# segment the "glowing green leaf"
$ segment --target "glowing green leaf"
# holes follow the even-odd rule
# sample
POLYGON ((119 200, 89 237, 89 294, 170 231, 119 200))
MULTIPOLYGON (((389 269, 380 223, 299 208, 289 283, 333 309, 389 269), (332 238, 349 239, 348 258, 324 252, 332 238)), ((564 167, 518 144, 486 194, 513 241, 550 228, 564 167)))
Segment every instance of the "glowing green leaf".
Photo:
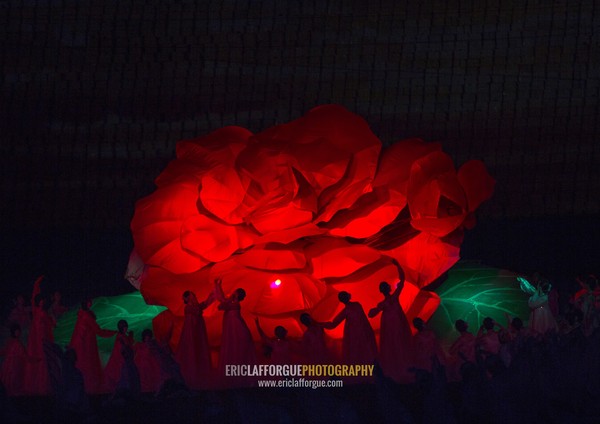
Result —
POLYGON ((507 323, 506 313, 512 317, 519 316, 525 323, 529 316, 529 309, 527 303, 528 295, 521 290, 520 285, 516 278, 517 274, 509 271, 488 267, 480 264, 467 262, 460 262, 449 271, 447 280, 435 291, 441 297, 441 303, 437 310, 430 320, 429 325, 442 340, 445 345, 451 344, 459 335, 454 326, 455 320, 462 319, 468 322, 470 331, 476 334, 484 318, 489 316, 505 327, 507 323))

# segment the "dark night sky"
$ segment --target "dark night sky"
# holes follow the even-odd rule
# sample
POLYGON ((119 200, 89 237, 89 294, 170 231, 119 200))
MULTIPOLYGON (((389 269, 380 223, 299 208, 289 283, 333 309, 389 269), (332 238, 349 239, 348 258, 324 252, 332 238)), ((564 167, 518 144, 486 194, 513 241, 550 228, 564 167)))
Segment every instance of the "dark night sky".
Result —
POLYGON ((175 142, 234 123, 256 131, 299 117, 314 105, 337 102, 364 117, 384 143, 415 136, 441 143, 458 165, 471 158, 482 159, 498 182, 494 198, 479 210, 479 224, 466 236, 462 256, 521 272, 540 271, 567 279, 580 272, 598 272, 600 203, 599 18, 593 1, 460 2, 460 9, 441 2, 279 2, 223 1, 217 2, 105 1, 0 1, 0 66, 2 70, 0 129, 1 214, 1 285, 8 295, 28 288, 37 273, 46 273, 51 283, 74 296, 112 294, 129 290, 122 276, 132 244, 128 228, 135 200, 153 191, 153 179, 174 155, 175 142))

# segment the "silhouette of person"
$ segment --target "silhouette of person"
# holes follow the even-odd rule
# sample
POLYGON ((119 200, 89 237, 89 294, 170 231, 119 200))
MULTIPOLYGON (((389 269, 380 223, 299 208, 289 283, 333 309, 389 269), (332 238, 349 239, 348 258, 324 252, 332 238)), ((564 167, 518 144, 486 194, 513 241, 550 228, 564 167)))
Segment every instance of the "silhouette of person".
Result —
POLYGON ((214 300, 214 295, 212 292, 203 302, 199 303, 194 293, 190 291, 185 291, 182 297, 185 304, 185 318, 175 357, 186 385, 191 389, 202 389, 207 387, 211 373, 211 356, 206 327, 202 313, 214 300))
POLYGON ((319 323, 313 320, 309 313, 302 313, 300 317, 300 322, 306 327, 301 340, 302 355, 308 364, 324 364, 331 363, 332 361, 331 353, 327 347, 323 326, 319 323))
POLYGON ((95 314, 91 311, 92 299, 82 301, 80 310, 78 312, 77 319, 69 346, 74 350, 76 357, 76 366, 81 372, 83 376, 85 391, 90 394, 99 393, 103 391, 103 375, 97 342, 97 337, 109 338, 115 335, 118 331, 104 329, 100 328, 96 320, 95 314))
MULTIPOLYGON (((218 309, 224 311, 222 329, 222 334, 218 368, 221 376, 225 376, 227 365, 253 365, 257 363, 256 353, 253 339, 250 331, 244 319, 241 314, 241 307, 240 303, 245 299, 246 293, 244 289, 238 288, 228 297, 225 296, 222 289, 222 280, 218 277, 215 281, 215 293, 216 299, 220 302, 218 309)), ((236 385, 245 385, 249 383, 249 379, 242 379, 230 378, 227 383, 229 386, 236 385)))
POLYGON ((27 363, 39 361, 39 359, 31 358, 27 353, 27 351, 20 339, 21 333, 21 329, 19 323, 12 323, 10 327, 10 337, 5 345, 0 351, 0 356, 5 357, 0 368, 0 380, 6 391, 9 396, 18 396, 25 395, 24 380, 27 363))
POLYGON ((431 361, 436 361, 441 364, 445 364, 445 355, 437 338, 434 332, 426 326, 425 322, 420 318, 418 317, 413 319, 413 326, 417 329, 417 333, 413 336, 414 350, 415 354, 414 359, 415 366, 416 368, 432 372, 433 362, 431 361))
POLYGON ((21 294, 16 296, 14 301, 14 305, 9 314, 8 318, 9 328, 12 323, 19 324, 21 333, 20 338, 24 345, 26 343, 28 334, 32 319, 32 310, 31 306, 26 305, 25 297, 21 294))
POLYGON ((405 278, 402 268, 398 266, 400 281, 397 283, 395 291, 391 293, 391 286, 386 282, 381 282, 379 286, 379 291, 383 294, 384 298, 377 306, 369 311, 369 317, 373 317, 381 312, 379 360, 384 374, 397 382, 407 382, 411 379, 408 370, 412 363, 412 333, 407 319, 399 302, 399 297, 404 285, 405 278))
POLYGON ((271 349, 271 353, 270 357, 273 364, 288 364, 292 363, 291 346, 291 342, 286 337, 288 332, 286 328, 282 326, 277 326, 274 330, 275 337, 268 337, 264 332, 260 326, 259 319, 255 317, 255 323, 259 334, 263 343, 271 349))
POLYGON ((62 304, 62 296, 60 291, 55 291, 52 296, 52 302, 50 306, 49 311, 50 315, 57 321, 69 309, 62 304))
POLYGON ((486 317, 483 322, 478 332, 476 340, 476 348, 483 357, 484 359, 489 356, 498 354, 500 347, 500 343, 498 333, 495 329, 496 325, 500 329, 504 328, 490 317, 486 317))
POLYGON ((132 332, 128 332, 128 323, 124 320, 119 320, 117 324, 118 330, 113 349, 104 371, 105 381, 107 389, 111 392, 114 392, 119 386, 123 371, 124 365, 126 365, 126 359, 129 359, 129 355, 133 358, 133 349, 134 341, 132 332))
POLYGON ((461 319, 460 319, 455 322, 455 329, 459 332, 459 336, 450 347, 448 351, 450 358, 448 358, 451 364, 449 371, 450 377, 454 380, 460 380, 460 370, 464 363, 476 363, 476 337, 468 331, 468 323, 461 319))
POLYGON ((25 378, 25 386, 28 393, 36 395, 46 395, 50 393, 51 389, 47 363, 44 352, 43 345, 44 341, 54 342, 53 331, 56 324, 55 320, 48 314, 46 300, 41 293, 41 286, 44 276, 39 276, 35 283, 32 298, 32 311, 33 317, 28 338, 27 349, 28 355, 37 360, 27 363, 25 378))
POLYGON ((351 301, 351 294, 345 291, 343 291, 338 294, 339 301, 344 304, 344 308, 338 314, 331 322, 323 323, 324 329, 335 329, 341 322, 345 321, 342 344, 342 359, 345 364, 373 364, 377 356, 377 349, 375 336, 372 328, 360 302, 351 301))
POLYGON ((543 282, 538 284, 536 292, 529 298, 528 303, 530 310, 531 310, 529 322, 529 327, 537 333, 540 334, 544 334, 551 330, 557 331, 558 327, 556 321, 548 303, 548 294, 552 286, 547 282, 543 282))

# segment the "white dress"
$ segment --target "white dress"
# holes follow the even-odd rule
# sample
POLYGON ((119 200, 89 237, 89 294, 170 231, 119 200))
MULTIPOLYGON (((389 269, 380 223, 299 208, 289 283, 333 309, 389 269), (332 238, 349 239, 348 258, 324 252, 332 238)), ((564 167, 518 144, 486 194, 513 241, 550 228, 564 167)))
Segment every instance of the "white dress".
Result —
POLYGON ((543 334, 550 330, 557 330, 557 324, 548 304, 548 298, 547 294, 540 295, 536 292, 529 298, 528 303, 529 307, 531 310, 529 322, 529 327, 538 333, 543 334))

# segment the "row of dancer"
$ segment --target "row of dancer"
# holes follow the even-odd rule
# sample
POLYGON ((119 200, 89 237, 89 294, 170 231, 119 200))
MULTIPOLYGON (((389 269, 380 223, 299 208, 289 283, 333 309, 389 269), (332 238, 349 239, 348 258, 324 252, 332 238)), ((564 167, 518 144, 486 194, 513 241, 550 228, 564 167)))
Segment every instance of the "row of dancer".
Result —
MULTIPOLYGON (((221 280, 217 278, 213 292, 201 303, 191 291, 182 294, 185 305, 185 318, 179 342, 173 357, 187 386, 193 389, 203 389, 215 385, 215 376, 224 376, 226 364, 254 364, 258 362, 254 341, 248 327, 241 314, 241 303, 245 297, 245 291, 240 287, 228 296, 224 294, 221 280), (213 372, 207 334, 202 312, 215 301, 219 301, 219 309, 223 311, 223 330, 217 372, 213 372)), ((133 336, 129 332, 125 321, 120 321, 117 330, 100 328, 91 307, 93 302, 89 299, 83 302, 77 316, 77 320, 69 345, 76 357, 76 366, 82 372, 86 393, 97 393, 115 390, 118 386, 127 356, 140 357, 133 349, 133 336), (115 337, 115 347, 106 367, 102 368, 98 350, 97 337, 115 337)), ((11 394, 49 394, 51 390, 47 360, 44 350, 44 342, 53 342, 53 331, 56 321, 44 306, 45 300, 41 295, 42 276, 35 282, 32 298, 32 313, 33 317, 26 349, 19 339, 20 333, 19 328, 13 328, 9 356, 17 360, 4 360, 2 380, 11 394)), ((299 319, 307 327, 302 342, 307 361, 314 363, 330 363, 332 357, 327 348, 323 330, 335 328, 345 320, 343 356, 345 362, 371 364, 378 354, 374 334, 360 304, 350 300, 349 293, 343 292, 338 297, 345 306, 341 313, 330 323, 318 323, 305 313, 299 319)), ((382 363, 391 372, 406 350, 402 345, 410 341, 410 329, 398 301, 403 282, 403 277, 393 293, 387 283, 382 283, 380 289, 385 299, 370 312, 372 316, 382 313, 382 363), (393 354, 394 348, 400 354, 393 354)), ((279 327, 271 341, 274 352, 272 359, 285 363, 288 354, 281 354, 281 347, 288 344, 284 327, 279 327)), ((232 379, 227 382, 234 385, 248 383, 232 379)), ((155 357, 160 355, 156 346, 152 350, 155 357)), ((257 322, 264 341, 268 339, 257 322)), ((168 345, 160 345, 164 352, 168 345)))
MULTIPOLYGON (((344 322, 342 345, 342 362, 349 364, 373 364, 377 359, 386 374, 397 381, 406 382, 411 380, 410 366, 421 365, 415 359, 413 346, 420 347, 437 342, 432 332, 426 329, 423 320, 417 319, 413 322, 418 331, 417 336, 413 338, 411 328, 399 302, 399 297, 404 285, 404 273, 397 263, 400 279, 393 291, 387 282, 382 282, 379 287, 384 299, 368 312, 371 319, 381 313, 380 345, 378 350, 375 334, 361 304, 352 300, 348 292, 340 292, 338 298, 345 308, 330 322, 318 322, 307 313, 300 315, 300 321, 306 328, 300 343, 301 356, 305 362, 318 364, 331 363, 333 356, 327 348, 324 330, 332 330, 344 322)), ((207 335, 202 313, 215 299, 219 301, 219 309, 224 311, 222 335, 217 375, 224 376, 226 365, 246 364, 251 365, 257 362, 255 346, 249 329, 240 312, 240 303, 245 297, 245 290, 237 288, 228 298, 224 296, 221 279, 216 279, 214 292, 203 302, 198 302, 193 293, 184 292, 185 319, 176 354, 185 381, 191 388, 202 388, 209 381, 211 366, 207 335)), ((256 318, 256 326, 263 342, 269 349, 271 361, 275 363, 292 363, 293 342, 287 339, 287 330, 280 325, 275 328, 274 337, 267 336, 256 318)))
MULTIPOLYGON (((76 366, 82 372, 86 392, 93 393, 115 390, 123 379, 123 373, 132 371, 126 368, 128 356, 137 360, 141 381, 162 381, 180 375, 190 389, 203 389, 216 386, 215 377, 224 377, 226 365, 251 365, 258 362, 254 341, 248 327, 241 314, 241 303, 245 297, 245 291, 239 287, 228 296, 224 294, 221 280, 217 278, 213 292, 201 303, 191 291, 183 292, 185 318, 179 342, 172 357, 176 366, 169 365, 167 345, 159 345, 147 335, 143 337, 145 344, 134 350, 133 335, 129 332, 126 321, 120 321, 117 330, 104 329, 99 326, 91 309, 91 300, 84 301, 78 313, 77 321, 69 346, 76 354, 76 366), (221 344, 217 370, 213 371, 206 327, 201 313, 215 301, 219 301, 219 309, 224 312, 221 344), (111 337, 116 334, 115 347, 105 369, 101 366, 96 337, 111 337), (148 369, 163 370, 161 376, 151 378, 146 375, 148 369), (153 363, 155 366, 145 367, 140 363, 153 363), (181 373, 172 372, 177 367, 181 373)), ((333 355, 328 351, 324 330, 334 329, 344 322, 342 345, 342 362, 350 364, 371 364, 378 361, 386 375, 399 382, 413 381, 411 367, 429 369, 431 354, 439 354, 440 348, 434 333, 418 317, 412 322, 418 333, 413 337, 409 323, 399 303, 399 299, 404 283, 404 273, 397 263, 400 279, 394 289, 385 281, 378 287, 384 299, 368 312, 370 318, 381 314, 380 341, 378 347, 375 335, 361 304, 352 300, 348 292, 340 292, 338 297, 344 308, 331 322, 317 322, 306 312, 299 317, 306 329, 300 344, 304 362, 317 364, 331 363, 333 355)), ((43 302, 39 298, 39 280, 35 283, 33 308, 34 316, 24 367, 22 391, 34 394, 48 394, 50 385, 46 378, 31 378, 33 368, 36 375, 47 376, 42 341, 52 341, 53 318, 43 310, 43 302)), ((277 363, 291 363, 291 341, 287 340, 287 330, 281 326, 276 327, 274 337, 268 337, 261 328, 257 318, 256 325, 263 342, 271 349, 271 361, 277 363)), ((248 382, 229 379, 228 384, 244 384, 248 382)), ((154 384, 141 384, 145 387, 156 388, 154 384)))
MULTIPOLYGON (((67 351, 75 357, 76 368, 81 372, 86 393, 113 392, 120 389, 135 389, 138 380, 142 390, 156 391, 164 381, 180 380, 193 389, 208 388, 213 376, 210 364, 210 353, 202 311, 217 299, 220 303, 219 309, 224 311, 223 328, 223 342, 221 346, 220 364, 237 363, 256 363, 253 338, 240 313, 240 303, 245 297, 245 291, 239 288, 229 296, 224 296, 219 279, 212 294, 203 302, 198 302, 194 294, 188 291, 183 294, 185 305, 185 320, 179 344, 175 352, 171 352, 167 344, 159 344, 152 336, 152 332, 149 328, 142 333, 142 343, 134 343, 133 333, 128 330, 128 323, 124 320, 119 321, 117 330, 101 328, 92 309, 92 299, 82 302, 67 351), (104 370, 99 355, 97 337, 107 338, 115 336, 114 348, 104 370)), ((11 323, 11 336, 1 353, 4 358, 0 371, 0 381, 9 395, 47 395, 53 392, 52 375, 52 350, 47 348, 54 343, 53 331, 57 322, 45 306, 46 301, 40 292, 43 276, 36 279, 32 296, 30 328, 26 344, 22 342, 22 326, 16 322, 11 323)))

